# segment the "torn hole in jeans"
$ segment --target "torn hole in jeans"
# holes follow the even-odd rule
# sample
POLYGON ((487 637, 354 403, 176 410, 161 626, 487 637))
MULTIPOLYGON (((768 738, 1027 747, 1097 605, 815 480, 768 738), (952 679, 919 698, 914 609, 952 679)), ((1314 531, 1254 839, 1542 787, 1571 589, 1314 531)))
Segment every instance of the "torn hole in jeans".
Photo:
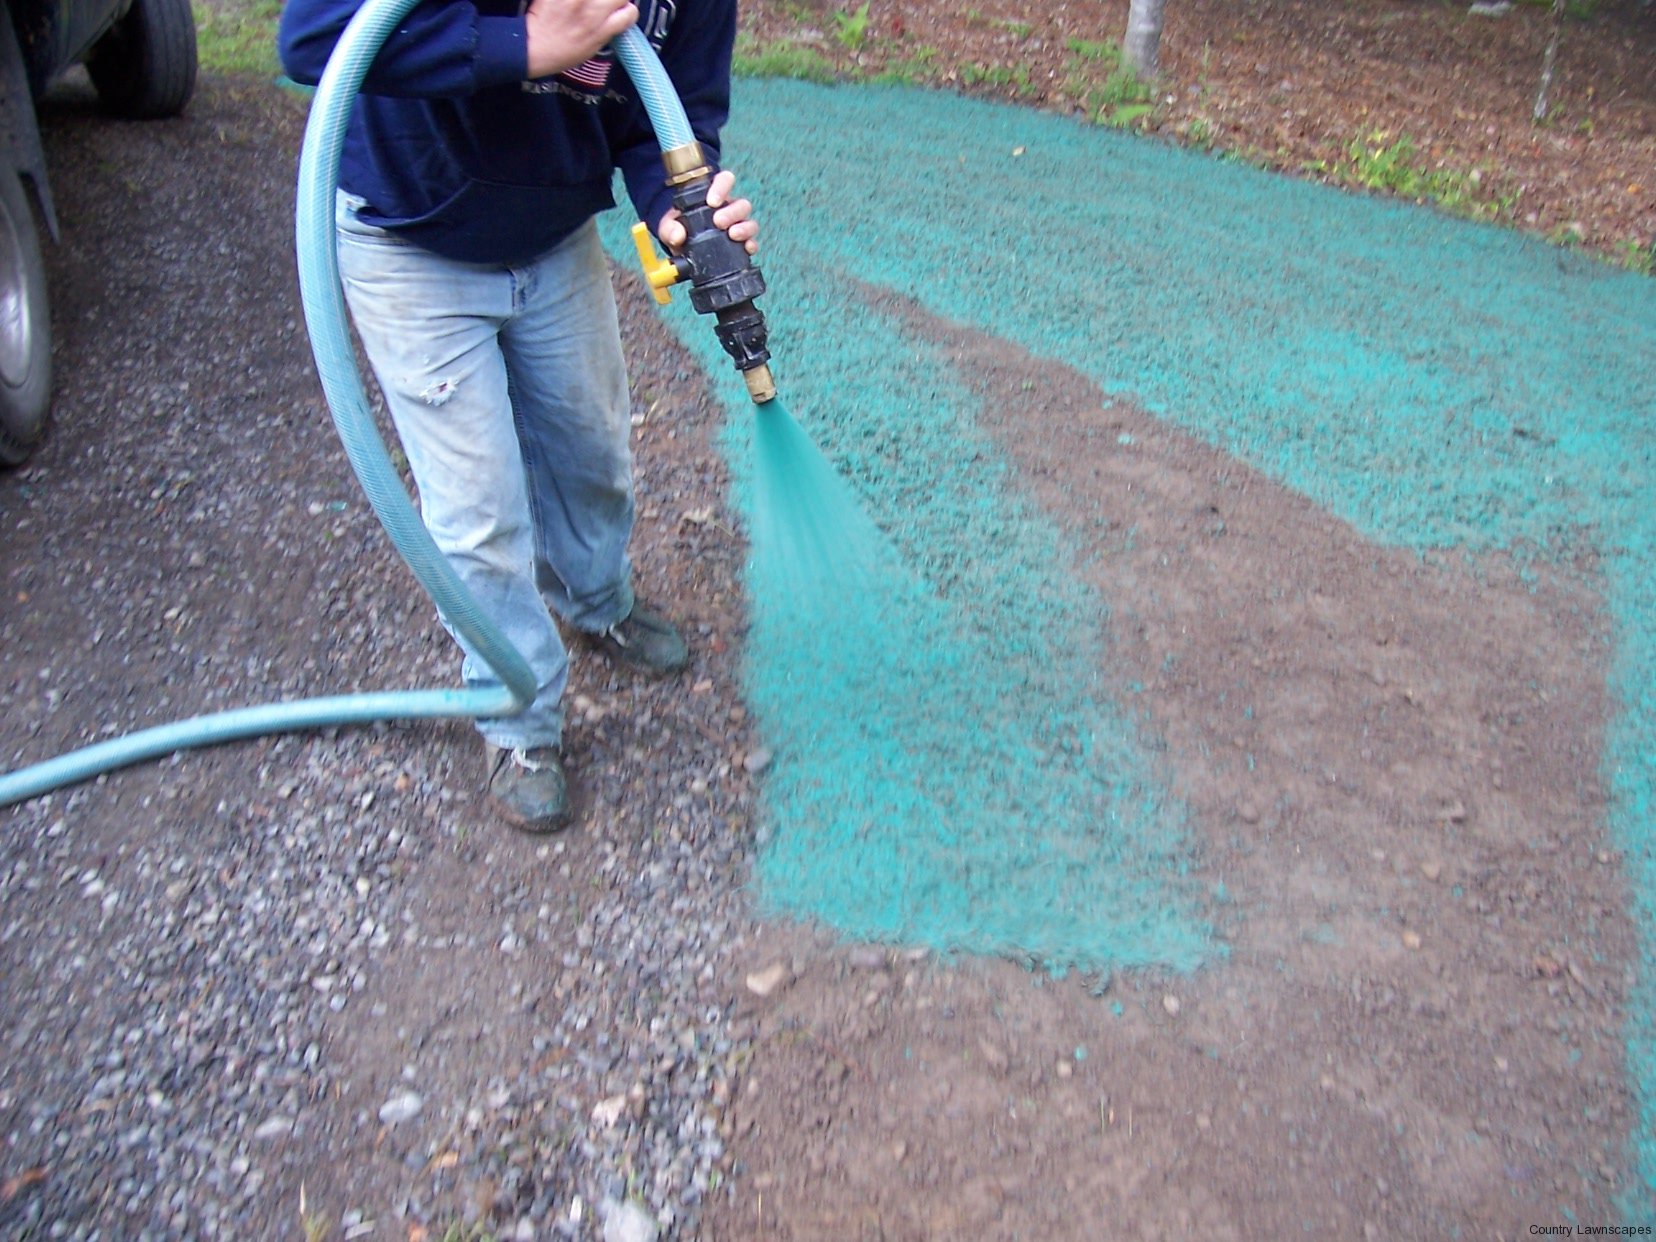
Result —
POLYGON ((421 391, 419 399, 432 406, 441 406, 447 403, 458 389, 458 381, 448 378, 443 378, 434 381, 421 391))

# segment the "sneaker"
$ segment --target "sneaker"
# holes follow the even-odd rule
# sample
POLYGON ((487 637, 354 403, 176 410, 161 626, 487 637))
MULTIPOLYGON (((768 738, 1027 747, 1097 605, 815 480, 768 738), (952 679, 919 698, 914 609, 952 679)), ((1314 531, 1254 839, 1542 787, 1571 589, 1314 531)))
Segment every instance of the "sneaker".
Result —
POLYGON ((677 628, 664 616, 641 603, 636 603, 627 617, 604 631, 585 635, 588 641, 612 660, 639 671, 654 675, 665 675, 682 670, 689 662, 688 648, 677 628))
POLYGON ((567 826, 573 816, 559 751, 555 747, 501 748, 486 746, 488 769, 487 795, 492 808, 511 825, 525 832, 537 834, 555 832, 567 826))

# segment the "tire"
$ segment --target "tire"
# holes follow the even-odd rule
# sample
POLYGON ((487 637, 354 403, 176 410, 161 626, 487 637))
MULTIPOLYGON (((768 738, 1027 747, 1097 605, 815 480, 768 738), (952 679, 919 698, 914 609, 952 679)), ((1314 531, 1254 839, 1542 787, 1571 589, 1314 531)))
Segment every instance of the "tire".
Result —
POLYGON ((14 466, 23 462, 45 436, 51 394, 51 350, 49 304, 38 228, 20 177, 13 169, 0 169, 0 464, 14 466))
POLYGON ((180 115, 193 93, 197 68, 196 33, 190 0, 135 0, 125 16, 95 44, 85 64, 105 111, 126 119, 156 119, 180 115))

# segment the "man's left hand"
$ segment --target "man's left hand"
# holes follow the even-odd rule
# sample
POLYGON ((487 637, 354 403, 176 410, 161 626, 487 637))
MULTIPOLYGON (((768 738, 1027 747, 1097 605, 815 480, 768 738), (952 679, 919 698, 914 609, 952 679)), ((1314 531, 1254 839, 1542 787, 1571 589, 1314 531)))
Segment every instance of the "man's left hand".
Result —
MULTIPOLYGON (((707 204, 715 209, 713 220, 716 227, 725 230, 732 240, 743 243, 749 255, 757 254, 759 225, 752 217, 752 204, 745 198, 732 198, 736 176, 728 170, 721 170, 714 178, 707 192, 707 204)), ((657 236, 667 249, 677 252, 686 242, 686 232, 675 207, 664 215, 657 229, 657 236)))

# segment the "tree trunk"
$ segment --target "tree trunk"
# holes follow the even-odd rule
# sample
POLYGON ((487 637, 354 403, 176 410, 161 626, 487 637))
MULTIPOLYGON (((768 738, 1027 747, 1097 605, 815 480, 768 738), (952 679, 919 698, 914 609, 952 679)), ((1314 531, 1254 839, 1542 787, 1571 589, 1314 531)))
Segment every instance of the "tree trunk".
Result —
POLYGON ((1158 57, 1159 43, 1162 31, 1165 0, 1131 0, 1127 31, 1123 47, 1126 61, 1142 78, 1154 78, 1159 72, 1158 57))
POLYGON ((1531 118, 1535 124, 1539 124, 1546 118, 1548 97, 1552 84, 1556 55, 1562 29, 1565 0, 1554 0, 1552 7, 1552 28, 1550 40, 1545 51, 1540 83, 1531 118))

